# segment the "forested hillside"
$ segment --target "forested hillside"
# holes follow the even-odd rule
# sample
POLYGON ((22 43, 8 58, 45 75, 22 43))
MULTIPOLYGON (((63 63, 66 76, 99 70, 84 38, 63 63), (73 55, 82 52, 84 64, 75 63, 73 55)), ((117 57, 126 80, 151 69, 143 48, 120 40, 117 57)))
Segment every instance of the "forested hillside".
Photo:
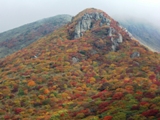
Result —
POLYGON ((97 120, 160 120, 160 55, 147 49, 136 40, 130 37, 128 33, 123 29, 121 28, 119 24, 103 11, 92 8, 83 11, 74 17, 70 23, 54 31, 53 33, 38 40, 27 47, 19 51, 0 60, 0 119, 5 120, 15 120, 97 120))
POLYGON ((43 37, 48 34, 52 32, 56 29, 70 22, 72 17, 69 15, 58 15, 56 16, 44 19, 31 23, 25 25, 8 31, 1 33, 0 34, 0 58, 4 57, 17 51, 29 45, 40 38, 43 37))

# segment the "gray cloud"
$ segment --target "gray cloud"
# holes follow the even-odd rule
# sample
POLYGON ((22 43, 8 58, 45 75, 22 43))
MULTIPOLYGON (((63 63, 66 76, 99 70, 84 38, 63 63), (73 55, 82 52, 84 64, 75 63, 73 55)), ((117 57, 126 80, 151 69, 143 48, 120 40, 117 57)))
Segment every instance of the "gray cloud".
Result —
POLYGON ((160 17, 158 12, 160 11, 160 1, 158 0, 0 0, 1 7, 0 8, 0 32, 2 32, 34 21, 45 18, 57 15, 58 14, 65 14, 76 15, 76 14, 84 9, 88 8, 92 8, 92 7, 100 9, 104 11, 112 17, 116 19, 136 18, 153 23, 153 24, 158 25, 160 20, 160 17))

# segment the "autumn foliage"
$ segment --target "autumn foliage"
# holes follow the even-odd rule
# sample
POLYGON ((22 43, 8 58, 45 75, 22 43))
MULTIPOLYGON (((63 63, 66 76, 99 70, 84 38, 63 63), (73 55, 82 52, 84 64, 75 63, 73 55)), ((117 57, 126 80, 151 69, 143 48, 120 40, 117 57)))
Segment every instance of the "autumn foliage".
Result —
POLYGON ((111 22, 110 26, 123 35, 123 43, 119 45, 119 50, 115 52, 111 50, 110 46, 112 45, 110 38, 107 36, 97 36, 100 31, 107 30, 108 26, 96 27, 85 32, 83 37, 73 40, 69 40, 71 33, 67 32, 74 32, 74 28, 78 19, 86 12, 90 13, 97 10, 87 9, 74 18, 74 21, 59 29, 58 29, 51 34, 41 39, 27 47, 5 58, 0 60, 0 119, 5 120, 13 119, 14 120, 73 120, 121 120, 160 119, 160 64, 160 55, 147 49, 136 41, 128 36, 128 34, 119 27, 117 22, 110 18, 111 22), (140 51, 141 56, 133 58, 130 57, 133 52, 140 51), (97 45, 103 46, 98 48, 97 45), (37 54, 37 58, 33 57, 37 54))

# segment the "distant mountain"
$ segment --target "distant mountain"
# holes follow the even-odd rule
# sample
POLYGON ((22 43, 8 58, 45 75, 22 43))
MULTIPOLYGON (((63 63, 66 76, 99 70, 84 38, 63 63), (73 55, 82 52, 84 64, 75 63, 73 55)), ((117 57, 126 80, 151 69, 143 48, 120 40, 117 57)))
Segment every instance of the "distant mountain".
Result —
POLYGON ((69 15, 58 15, 56 16, 44 19, 31 23, 27 24, 17 28, 1 33, 0 34, 0 58, 4 57, 12 53, 25 47, 42 37, 52 32, 56 29, 70 22, 72 17, 69 15))
POLYGON ((160 120, 160 54, 151 51, 141 44, 134 38, 130 37, 129 33, 124 30, 117 22, 104 12, 97 9, 91 8, 83 11, 78 14, 66 25, 56 30, 50 34, 36 41, 23 49, 16 52, 0 60, 0 120, 160 120))
POLYGON ((154 51, 160 52, 160 29, 159 29, 154 26, 153 26, 149 23, 144 22, 137 20, 127 19, 129 20, 119 20, 120 24, 124 27, 136 38, 143 44, 146 46, 147 46, 153 50, 154 51))

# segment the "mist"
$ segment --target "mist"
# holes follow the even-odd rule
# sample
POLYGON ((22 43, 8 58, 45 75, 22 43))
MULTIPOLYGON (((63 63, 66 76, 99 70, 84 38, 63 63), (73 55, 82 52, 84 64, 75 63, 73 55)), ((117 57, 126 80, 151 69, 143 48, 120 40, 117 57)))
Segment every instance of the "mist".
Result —
POLYGON ((3 32, 20 26, 29 23, 45 18, 54 16, 60 14, 68 14, 74 16, 79 12, 87 8, 95 8, 100 9, 104 11, 109 15, 116 20, 135 19, 150 23, 160 28, 159 21, 160 23, 160 18, 159 14, 160 8, 160 1, 158 0, 86 0, 55 0, 6 0, 0 0, 1 7, 0 8, 0 27, 0 32, 3 32))

